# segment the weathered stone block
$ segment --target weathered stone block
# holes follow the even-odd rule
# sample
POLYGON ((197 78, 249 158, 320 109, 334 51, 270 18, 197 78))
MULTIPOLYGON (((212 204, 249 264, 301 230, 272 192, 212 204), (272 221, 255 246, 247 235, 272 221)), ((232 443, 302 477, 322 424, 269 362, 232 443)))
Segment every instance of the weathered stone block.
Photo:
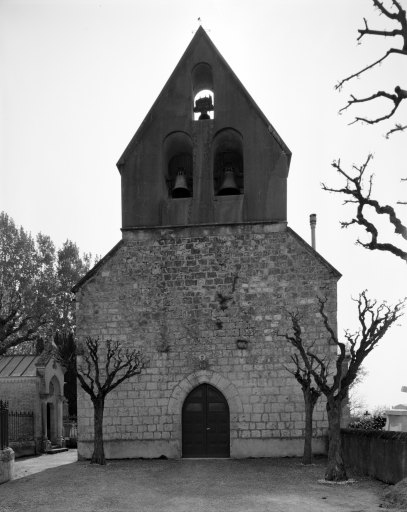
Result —
POLYGON ((0 484, 8 481, 12 479, 14 475, 14 463, 15 459, 14 452, 10 447, 0 450, 0 484))

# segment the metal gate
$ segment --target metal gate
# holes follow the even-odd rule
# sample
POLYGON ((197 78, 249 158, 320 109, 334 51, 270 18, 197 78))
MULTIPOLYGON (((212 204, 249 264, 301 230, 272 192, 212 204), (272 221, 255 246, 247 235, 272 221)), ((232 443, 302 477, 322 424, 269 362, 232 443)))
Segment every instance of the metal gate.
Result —
POLYGON ((8 432, 8 402, 0 400, 0 450, 7 448, 9 443, 8 432))

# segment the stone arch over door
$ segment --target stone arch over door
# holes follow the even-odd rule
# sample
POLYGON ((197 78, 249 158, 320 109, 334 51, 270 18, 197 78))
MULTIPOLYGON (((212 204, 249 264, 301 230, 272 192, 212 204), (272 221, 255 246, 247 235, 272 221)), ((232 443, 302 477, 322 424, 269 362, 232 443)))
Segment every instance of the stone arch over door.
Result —
POLYGON ((63 442, 62 432, 63 428, 63 373, 60 374, 54 371, 55 369, 51 366, 52 370, 49 370, 44 381, 44 393, 41 394, 42 420, 42 450, 46 451, 50 450, 52 445, 62 446, 63 442))
POLYGON ((239 416, 243 413, 243 405, 236 387, 232 382, 218 373, 208 370, 201 370, 190 374, 186 377, 174 387, 168 405, 168 415, 172 416, 172 420, 174 431, 174 438, 178 443, 178 453, 181 457, 182 423, 182 409, 184 401, 190 392, 201 384, 210 384, 221 392, 228 402, 230 415, 230 424, 231 442, 236 433, 239 416))
POLYGON ((61 392, 59 383, 57 378, 53 376, 49 384, 49 396, 47 402, 47 430, 48 438, 54 446, 59 442, 60 434, 59 416, 58 413, 59 412, 58 408, 60 400, 61 392))

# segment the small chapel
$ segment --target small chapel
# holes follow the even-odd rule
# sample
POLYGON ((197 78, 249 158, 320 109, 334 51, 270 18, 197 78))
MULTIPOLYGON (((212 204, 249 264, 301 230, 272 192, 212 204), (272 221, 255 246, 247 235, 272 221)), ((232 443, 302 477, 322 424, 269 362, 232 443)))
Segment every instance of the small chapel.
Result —
MULTIPOLYGON (((104 424, 104 441, 106 458, 258 457, 297 456, 303 452, 305 411, 302 389, 288 369, 293 348, 279 334, 291 329, 286 312, 301 310, 304 334, 321 357, 335 356, 336 347, 327 342, 326 332, 317 311, 318 296, 324 295, 331 325, 336 325, 338 271, 287 225, 287 180, 292 154, 271 123, 266 118, 212 42, 204 29, 200 27, 147 115, 117 163, 121 179, 122 217, 122 238, 75 287, 77 310, 77 339, 89 336, 120 341, 125 347, 139 347, 149 363, 140 375, 124 382, 106 397, 104 424)), ((93 449, 93 405, 80 386, 78 390, 78 457, 90 459, 93 449)), ((326 451, 327 419, 324 402, 320 399, 314 412, 314 454, 326 451)))

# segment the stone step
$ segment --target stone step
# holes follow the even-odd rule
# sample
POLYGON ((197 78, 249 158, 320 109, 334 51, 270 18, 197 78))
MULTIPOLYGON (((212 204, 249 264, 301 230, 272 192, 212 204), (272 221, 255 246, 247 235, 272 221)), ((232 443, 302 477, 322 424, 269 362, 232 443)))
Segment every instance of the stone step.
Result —
POLYGON ((45 453, 50 454, 55 454, 68 451, 68 448, 60 447, 53 447, 45 453))

